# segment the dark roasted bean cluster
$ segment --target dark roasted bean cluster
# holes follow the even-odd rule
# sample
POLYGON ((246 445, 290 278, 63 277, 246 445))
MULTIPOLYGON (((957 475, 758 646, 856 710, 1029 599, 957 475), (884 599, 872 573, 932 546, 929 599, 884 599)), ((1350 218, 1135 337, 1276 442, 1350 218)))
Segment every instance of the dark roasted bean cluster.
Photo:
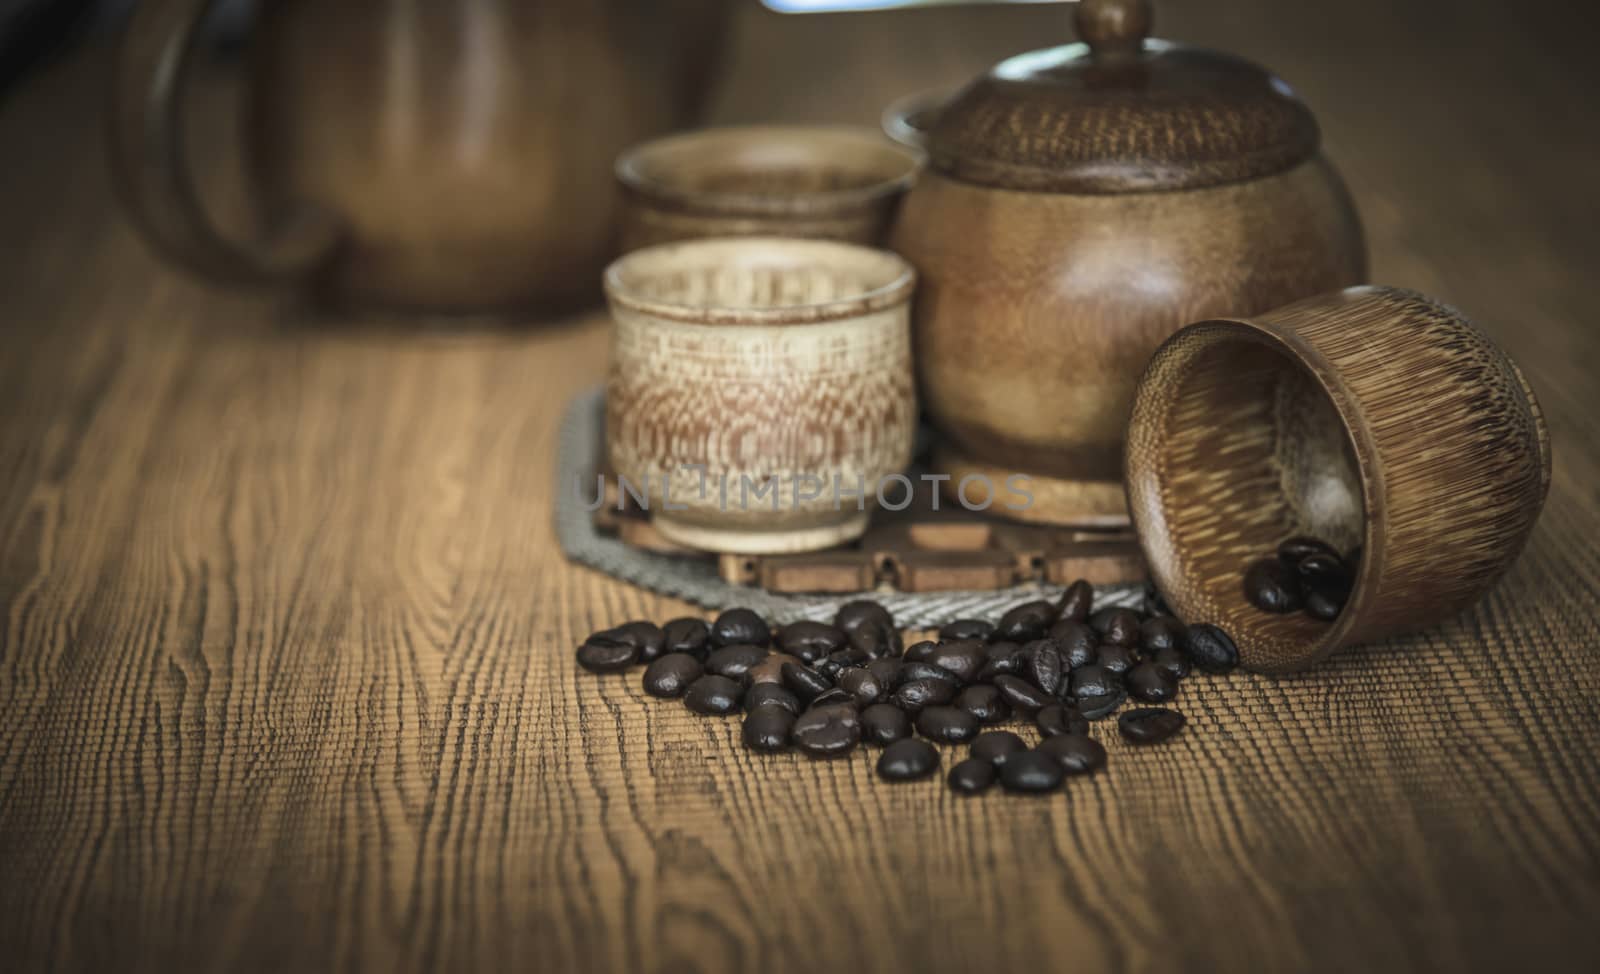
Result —
POLYGON ((1250 603, 1264 612, 1284 614, 1302 610, 1311 617, 1324 621, 1332 621, 1338 617, 1350 595, 1361 554, 1359 546, 1343 556, 1332 545, 1313 537, 1295 536, 1278 545, 1276 556, 1257 560, 1247 567, 1243 581, 1244 594, 1250 603))
POLYGON ((1106 765, 1106 751, 1090 734, 1091 724, 1118 714, 1118 732, 1130 744, 1145 745, 1169 739, 1184 727, 1184 715, 1168 707, 1191 672, 1224 673, 1238 664, 1238 650, 1223 629, 1209 625, 1185 626, 1166 612, 1158 597, 1148 594, 1141 611, 1116 607, 1095 608, 1093 587, 1079 580, 1056 601, 1035 600, 1013 607, 996 620, 963 619, 941 626, 936 638, 906 646, 889 610, 872 600, 855 600, 839 608, 832 622, 798 621, 773 631, 759 613, 730 608, 710 623, 687 617, 663 625, 636 621, 592 635, 577 649, 578 664, 594 672, 617 672, 644 662, 643 688, 652 697, 682 698, 687 709, 704 716, 743 713, 742 741, 751 751, 776 752, 794 748, 819 759, 843 756, 864 745, 882 748, 876 771, 887 782, 927 778, 940 770, 940 744, 966 747, 966 757, 951 768, 946 781, 955 792, 972 795, 998 783, 1009 792, 1054 792, 1069 776, 1093 773, 1106 765), (1032 724, 1039 742, 1033 747, 1002 723, 1032 724), (1122 708, 1130 697, 1144 706, 1122 708))

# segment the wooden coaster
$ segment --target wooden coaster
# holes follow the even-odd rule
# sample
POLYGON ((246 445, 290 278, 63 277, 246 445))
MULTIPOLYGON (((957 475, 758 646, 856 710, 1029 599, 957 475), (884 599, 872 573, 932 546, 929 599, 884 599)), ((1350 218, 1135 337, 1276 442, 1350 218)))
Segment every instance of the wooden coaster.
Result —
POLYGON ((597 529, 640 549, 676 555, 716 558, 721 576, 730 583, 786 594, 811 593, 839 594, 870 590, 885 585, 906 593, 957 590, 988 591, 1040 580, 1062 585, 1083 577, 1097 586, 1143 581, 1146 573, 1141 553, 1130 531, 1023 524, 973 512, 915 504, 901 512, 878 510, 868 533, 852 544, 818 552, 782 555, 759 555, 695 552, 664 539, 651 525, 648 513, 624 499, 620 510, 608 488, 609 502, 593 513, 597 529))

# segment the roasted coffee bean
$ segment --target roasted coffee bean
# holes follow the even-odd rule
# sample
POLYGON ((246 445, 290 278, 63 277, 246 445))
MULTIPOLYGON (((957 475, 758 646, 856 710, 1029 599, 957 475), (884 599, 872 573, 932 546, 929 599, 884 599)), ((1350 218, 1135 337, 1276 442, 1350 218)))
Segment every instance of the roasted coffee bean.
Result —
POLYGON ((782 651, 792 655, 809 664, 813 664, 829 654, 847 646, 847 638, 843 631, 831 625, 813 621, 797 621, 781 628, 777 638, 777 644, 782 651))
POLYGON ((1163 648, 1148 657, 1149 661, 1165 671, 1176 680, 1181 680, 1187 677, 1190 671, 1190 662, 1183 650, 1177 647, 1163 648))
POLYGON ((1031 716, 1043 707, 1053 703, 1054 699, 1020 677, 1009 675, 1001 675, 994 678, 994 685, 1014 711, 1031 716))
POLYGON ((916 680, 932 679, 955 684, 960 684, 954 673, 928 662, 908 662, 902 664, 897 681, 900 685, 916 680))
POLYGON ((1206 673, 1219 674, 1229 672, 1238 665, 1239 657, 1237 646, 1227 633, 1215 625, 1202 623, 1189 627, 1186 639, 1187 654, 1190 661, 1195 667, 1206 673))
POLYGON ((609 630, 609 635, 618 640, 632 643, 639 651, 638 662, 649 663, 660 657, 665 650, 665 633, 660 627, 650 621, 631 621, 609 630))
POLYGON ((914 738, 907 738, 890 743, 880 755, 876 768, 878 775, 886 781, 906 781, 919 779, 932 774, 938 769, 940 758, 937 749, 927 742, 914 738))
POLYGON ((692 683, 703 675, 703 667, 699 661, 687 653, 669 653, 658 658, 645 669, 643 680, 643 687, 646 693, 659 698, 680 698, 692 683))
POLYGON ((801 750, 814 757, 835 757, 852 751, 860 741, 862 732, 860 717, 854 706, 838 705, 810 709, 797 718, 791 730, 791 739, 801 750))
POLYGON ((781 666, 785 663, 801 664, 800 659, 785 652, 770 653, 762 660, 749 668, 745 676, 745 682, 752 687, 762 684, 782 684, 781 666))
POLYGON ((1042 735, 1047 738, 1067 734, 1087 734, 1089 730, 1089 722, 1076 708, 1060 704, 1051 704, 1041 709, 1036 716, 1035 722, 1042 735))
POLYGON ((779 706, 797 716, 803 708, 798 696, 782 684, 762 683, 753 685, 746 691, 744 703, 747 712, 766 704, 779 706))
POLYGON ((899 676, 901 671, 902 663, 899 659, 891 658, 884 658, 867 662, 865 667, 879 682, 886 694, 900 682, 899 676))
POLYGON ((1127 647, 1121 646, 1107 645, 1099 648, 1097 652, 1096 661, 1101 668, 1116 675, 1123 675, 1137 665, 1138 661, 1133 651, 1127 647))
POLYGON ((985 620, 973 619, 960 619, 947 623, 938 629, 938 636, 940 640, 956 640, 969 639, 988 640, 995 630, 995 625, 985 620))
POLYGON ((804 702, 809 702, 821 694, 832 688, 833 684, 829 679, 815 669, 801 664, 786 663, 781 668, 784 685, 790 689, 804 702))
POLYGON ((870 745, 882 746, 909 737, 912 733, 911 719, 903 710, 891 704, 874 704, 861 711, 860 718, 864 742, 870 745))
POLYGON ((1143 593, 1142 609, 1145 614, 1151 616, 1168 616, 1172 614, 1170 609, 1153 581, 1147 581, 1144 586, 1143 593))
POLYGON ((807 708, 817 708, 835 706, 842 706, 858 707, 855 699, 846 691, 838 687, 833 687, 818 695, 810 701, 807 708))
POLYGON ((1252 605, 1264 612, 1277 613, 1288 613, 1297 610, 1300 605, 1299 585, 1293 571, 1276 558, 1265 558, 1251 563, 1246 570, 1242 583, 1244 596, 1252 605))
POLYGON ((875 601, 863 599, 846 603, 837 610, 833 625, 848 634, 853 630, 869 624, 894 628, 894 619, 889 610, 875 601))
POLYGON ((862 652, 854 648, 847 648, 830 654, 814 664, 814 669, 832 681, 836 680, 840 672, 847 668, 863 665, 871 660, 862 652))
POLYGON ((960 743, 969 741, 978 734, 980 724, 977 719, 965 711, 953 706, 929 706, 922 710, 915 720, 916 730, 925 737, 945 743, 960 743))
POLYGON ((778 703, 764 703, 749 711, 742 725, 742 737, 744 745, 751 750, 773 752, 784 750, 788 745, 792 728, 797 719, 795 715, 778 703))
POLYGON ((586 669, 598 673, 620 672, 633 665, 639 659, 639 648, 632 643, 618 639, 606 633, 597 633, 590 636, 576 651, 577 662, 586 669))
POLYGON ((1064 778, 1064 772, 1058 759, 1047 752, 1032 750, 1012 755, 999 770, 1000 780, 1005 790, 1028 793, 1043 793, 1053 791, 1060 787, 1064 778))
POLYGON ((663 628, 665 653, 686 653, 703 661, 710 651, 710 627, 702 618, 683 617, 669 621, 663 628))
POLYGON ((903 643, 898 632, 891 624, 873 623, 869 622, 860 625, 846 632, 849 645, 869 659, 901 656, 903 652, 903 643))
POLYGON ((757 613, 747 608, 736 608, 723 611, 711 625, 711 640, 713 645, 719 647, 738 644, 754 645, 765 648, 771 643, 771 632, 766 621, 757 613))
POLYGON ((744 689, 739 682, 720 675, 706 674, 690 684, 684 696, 685 705, 693 712, 703 715, 727 715, 739 709, 744 689))
POLYGON ((829 657, 815 663, 813 668, 821 675, 831 683, 836 680, 839 675, 845 669, 857 665, 854 661, 847 661, 840 659, 829 657))
POLYGON ((1054 696, 1058 694, 1067 670, 1066 666, 1052 639, 1042 639, 1028 645, 1028 665, 1024 675, 1038 688, 1045 693, 1054 696))
POLYGON ((1182 714, 1166 708, 1137 708, 1123 713, 1118 720, 1118 727, 1123 737, 1131 743, 1140 744, 1156 743, 1169 738, 1181 730, 1186 721, 1182 714))
POLYGON ((938 645, 928 656, 927 663, 937 666, 952 673, 962 683, 972 682, 988 659, 987 645, 976 640, 962 640, 938 645))
POLYGON ((1115 700, 1113 707, 1121 702, 1120 698, 1126 694, 1120 677, 1102 665, 1096 664, 1074 671, 1070 679, 1070 695, 1077 703, 1079 710, 1086 718, 1095 719, 1097 715, 1104 716, 1106 703, 1115 700))
POLYGON ((1072 583, 1064 592, 1056 604, 1056 619, 1061 620, 1083 622, 1087 620, 1092 610, 1093 594, 1093 587, 1088 581, 1080 579, 1072 583))
POLYGON ((1310 556, 1299 562, 1296 570, 1301 592, 1316 591, 1336 596, 1347 595, 1352 585, 1352 575, 1337 555, 1319 554, 1310 556))
POLYGON ((1056 759, 1066 774, 1071 775, 1090 773, 1104 766, 1106 762, 1106 754, 1104 747, 1090 737, 1075 734, 1053 737, 1041 742, 1037 750, 1056 759))
POLYGON ((859 706, 867 706, 877 702, 888 694, 887 687, 883 684, 867 668, 856 667, 848 668, 841 672, 837 686, 852 697, 859 706))
POLYGON ((969 758, 958 763, 951 769, 947 779, 950 788, 960 794, 978 794, 988 789, 994 783, 997 774, 994 765, 984 761, 969 758))
POLYGON ((982 724, 991 724, 1002 722, 1010 718, 1011 714, 1010 707, 997 689, 991 685, 981 684, 968 687, 960 692, 955 699, 955 706, 970 714, 982 724))
POLYGON ((1055 644, 1069 670, 1075 670, 1096 661, 1099 636, 1090 626, 1083 622, 1071 620, 1064 620, 1051 627, 1049 637, 1055 644))
POLYGON ((903 655, 904 662, 926 662, 929 656, 937 647, 938 643, 932 640, 922 640, 907 648, 903 655))
POLYGON ((1277 549, 1278 558, 1290 567, 1296 566, 1305 558, 1320 554, 1338 556, 1337 550, 1327 543, 1317 538, 1306 536, 1296 536, 1281 542, 1277 549))
POLYGON ((1040 600, 1027 603, 1014 607, 1003 614, 996 627, 995 638, 1024 643, 1043 637, 1056 618, 1056 607, 1049 602, 1040 600))
POLYGON ((1138 700, 1151 703, 1166 703, 1175 698, 1178 691, 1178 681, 1165 669, 1158 666, 1153 661, 1146 661, 1136 666, 1126 674, 1124 681, 1129 694, 1138 700))
POLYGON ((1306 613, 1314 618, 1324 621, 1331 621, 1337 618, 1343 610, 1344 600, 1324 592, 1314 590, 1305 594, 1304 601, 1304 608, 1306 613))
POLYGON ((1125 688, 1119 686, 1112 695, 1077 702, 1079 712, 1088 720, 1092 722, 1107 718, 1117 711, 1127 699, 1128 694, 1125 688))
POLYGON ((904 683, 894 690, 890 698, 892 703, 912 715, 919 713, 924 707, 949 704, 955 697, 959 687, 952 681, 943 679, 917 679, 904 683))
POLYGON ((1027 746, 1021 737, 1011 731, 987 731, 976 735, 969 750, 969 757, 989 763, 997 767, 1003 765, 1010 755, 1027 751, 1027 746))
POLYGON ((987 648, 987 660, 974 679, 978 682, 987 682, 999 675, 1020 673, 1028 658, 1020 645, 1009 641, 997 641, 989 644, 987 648))
POLYGON ((1140 634, 1140 620, 1138 615, 1130 609, 1113 607, 1096 612, 1090 619, 1091 627, 1099 634, 1101 643, 1134 648, 1138 643, 1140 634))
POLYGON ((714 650, 708 657, 705 663, 705 668, 708 672, 738 680, 745 681, 750 670, 768 658, 769 651, 763 647, 745 644, 733 644, 714 650))
POLYGON ((1120 684, 1120 677, 1102 665, 1097 664, 1082 668, 1073 672, 1070 678, 1070 694, 1075 698, 1101 696, 1113 693, 1120 684))
POLYGON ((1177 619, 1170 616, 1160 616, 1144 620, 1140 626, 1140 637, 1139 646, 1147 656, 1169 648, 1181 648, 1186 630, 1177 619))

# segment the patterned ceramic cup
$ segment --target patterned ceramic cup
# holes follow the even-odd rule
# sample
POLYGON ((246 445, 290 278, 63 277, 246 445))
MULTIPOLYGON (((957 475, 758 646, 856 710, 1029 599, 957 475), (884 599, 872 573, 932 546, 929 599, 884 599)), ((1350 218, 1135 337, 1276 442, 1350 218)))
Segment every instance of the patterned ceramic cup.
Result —
POLYGON ((719 552, 778 553, 820 549, 861 536, 880 485, 910 462, 917 411, 910 346, 909 306, 916 278, 909 264, 892 253, 836 242, 758 237, 701 240, 646 248, 618 260, 604 275, 616 329, 607 391, 606 431, 609 461, 621 489, 646 500, 659 533, 678 544, 719 552))

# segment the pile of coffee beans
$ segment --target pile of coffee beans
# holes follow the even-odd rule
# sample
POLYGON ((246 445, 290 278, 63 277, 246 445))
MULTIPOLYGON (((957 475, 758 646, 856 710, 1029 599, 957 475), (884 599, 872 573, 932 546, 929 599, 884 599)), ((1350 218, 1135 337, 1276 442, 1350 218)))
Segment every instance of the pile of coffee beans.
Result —
POLYGON ((1331 621, 1337 618, 1349 597, 1361 554, 1359 546, 1343 556, 1330 544, 1314 537, 1296 536, 1286 540, 1278 546, 1276 557, 1263 558, 1250 564, 1245 571, 1243 582, 1245 596, 1250 603, 1264 612, 1284 614, 1302 610, 1308 615, 1321 621, 1331 621))
POLYGON ((1054 792, 1070 776, 1092 773, 1106 766, 1107 752, 1090 734, 1091 724, 1114 716, 1129 698, 1147 705, 1120 710, 1117 729, 1129 744, 1148 745, 1168 739, 1184 728, 1185 716, 1169 707, 1192 672, 1223 673, 1238 665, 1238 650, 1227 633, 1212 625, 1185 626, 1169 614, 1150 587, 1142 611, 1111 606, 1095 610, 1093 586, 1079 580, 1056 601, 1036 600, 1013 607, 996 620, 964 619, 946 624, 931 638, 906 645, 890 611, 871 599, 848 602, 829 623, 800 620, 774 631, 758 613, 745 608, 728 609, 711 622, 684 617, 666 623, 632 622, 591 635, 576 652, 579 665, 595 673, 615 673, 644 663, 643 688, 649 696, 681 700, 692 713, 709 716, 743 715, 742 743, 753 752, 777 752, 794 748, 817 759, 844 756, 863 746, 881 748, 876 771, 885 781, 911 781, 935 775, 941 766, 940 744, 964 748, 967 755, 949 770, 947 782, 959 794, 981 793, 997 782, 1009 792, 1054 792), (1036 746, 1000 725, 1031 724, 1036 746))

